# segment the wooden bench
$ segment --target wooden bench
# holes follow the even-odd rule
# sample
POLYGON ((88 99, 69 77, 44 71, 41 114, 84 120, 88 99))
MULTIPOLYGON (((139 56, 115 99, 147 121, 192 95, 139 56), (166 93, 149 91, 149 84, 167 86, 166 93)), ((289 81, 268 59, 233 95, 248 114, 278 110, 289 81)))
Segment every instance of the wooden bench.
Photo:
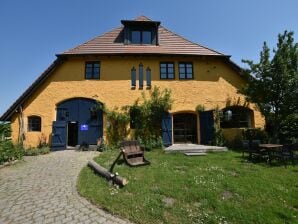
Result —
POLYGON ((137 166, 146 165, 150 164, 150 162, 144 158, 144 148, 140 146, 139 142, 134 140, 132 141, 124 141, 120 143, 120 148, 122 152, 123 156, 124 159, 129 166, 137 166))

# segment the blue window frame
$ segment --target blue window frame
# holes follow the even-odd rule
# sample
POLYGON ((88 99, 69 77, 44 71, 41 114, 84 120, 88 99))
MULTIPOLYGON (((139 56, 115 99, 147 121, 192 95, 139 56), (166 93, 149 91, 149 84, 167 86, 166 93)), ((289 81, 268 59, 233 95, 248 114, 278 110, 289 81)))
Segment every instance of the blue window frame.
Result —
POLYGON ((160 79, 175 79, 175 74, 174 63, 172 62, 161 62, 160 65, 160 79))
POLYGON ((97 62, 86 62, 85 65, 85 79, 100 79, 100 62, 96 61, 97 62))
POLYGON ((179 65, 179 79, 193 79, 193 64, 189 62, 180 62, 179 65))

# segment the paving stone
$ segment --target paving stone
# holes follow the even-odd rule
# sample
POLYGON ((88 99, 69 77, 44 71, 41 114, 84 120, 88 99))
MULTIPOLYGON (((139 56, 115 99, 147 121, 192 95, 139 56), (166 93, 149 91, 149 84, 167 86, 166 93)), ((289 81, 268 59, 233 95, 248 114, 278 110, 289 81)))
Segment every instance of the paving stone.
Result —
POLYGON ((77 194, 76 185, 77 177, 80 171, 87 163, 87 161, 98 155, 98 152, 77 152, 70 150, 65 150, 44 155, 31 157, 25 157, 25 161, 16 165, 2 168, 0 174, 0 223, 12 223, 16 224, 33 223, 61 223, 65 224, 69 223, 73 224, 78 223, 119 223, 128 224, 128 221, 117 218, 98 208, 77 194))

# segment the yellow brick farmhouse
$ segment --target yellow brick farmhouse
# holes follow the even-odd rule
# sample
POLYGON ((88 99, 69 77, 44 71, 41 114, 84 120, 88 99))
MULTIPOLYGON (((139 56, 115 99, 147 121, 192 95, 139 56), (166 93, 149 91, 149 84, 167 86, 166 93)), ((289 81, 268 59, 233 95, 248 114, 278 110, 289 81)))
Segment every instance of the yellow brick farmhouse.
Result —
POLYGON ((97 101, 103 103, 109 108, 131 105, 141 96, 142 92, 148 93, 154 86, 171 89, 174 102, 172 108, 163 120, 163 139, 165 145, 184 142, 206 144, 210 142, 210 131, 214 122, 212 112, 217 106, 223 113, 221 125, 226 133, 244 128, 264 127, 264 120, 260 113, 251 105, 245 105, 244 97, 237 91, 247 83, 241 72, 241 68, 231 61, 229 56, 192 42, 163 27, 159 21, 152 21, 143 15, 133 20, 121 20, 121 26, 69 50, 57 55, 57 58, 0 118, 3 121, 11 121, 12 127, 12 138, 16 143, 21 136, 26 147, 37 145, 41 138, 46 138, 48 143, 55 149, 78 145, 85 143, 94 145, 99 137, 105 137, 105 121, 103 112, 94 109, 97 101), (200 105, 206 109, 200 112, 195 109, 200 105))

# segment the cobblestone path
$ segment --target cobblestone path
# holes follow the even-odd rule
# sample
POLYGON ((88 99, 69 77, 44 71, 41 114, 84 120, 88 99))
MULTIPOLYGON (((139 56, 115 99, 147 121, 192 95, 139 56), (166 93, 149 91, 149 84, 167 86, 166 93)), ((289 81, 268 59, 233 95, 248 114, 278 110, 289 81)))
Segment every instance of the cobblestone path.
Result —
POLYGON ((127 224, 129 222, 120 219, 109 214, 93 205, 83 198, 78 195, 76 188, 76 183, 77 177, 82 167, 86 165, 88 160, 99 154, 96 152, 78 152, 70 150, 65 150, 51 153, 47 155, 36 156, 32 157, 26 157, 24 162, 20 162, 14 165, 0 169, 0 224, 13 223, 53 223, 57 224, 62 223, 119 223, 127 224))

